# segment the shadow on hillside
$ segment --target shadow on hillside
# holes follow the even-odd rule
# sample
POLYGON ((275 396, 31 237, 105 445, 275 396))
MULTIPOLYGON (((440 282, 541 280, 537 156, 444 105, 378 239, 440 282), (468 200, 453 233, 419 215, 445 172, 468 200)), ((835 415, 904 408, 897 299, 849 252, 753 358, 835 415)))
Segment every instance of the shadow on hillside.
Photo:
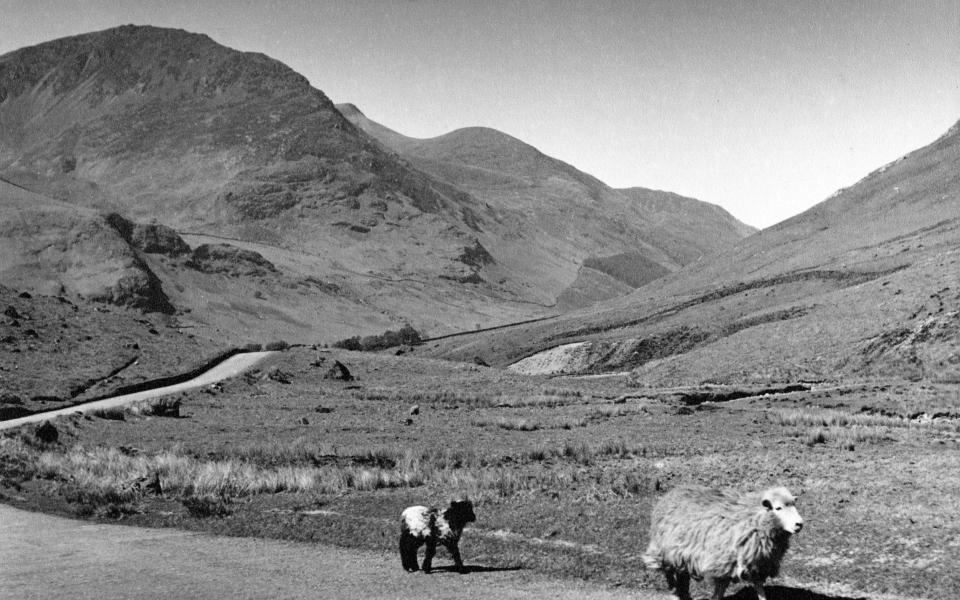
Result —
MULTIPOLYGON (((495 567, 476 565, 465 565, 466 574, 475 573, 506 572, 511 571, 517 571, 523 568, 518 566, 508 567, 495 567)), ((453 565, 445 566, 433 567, 430 573, 437 573, 441 572, 450 573, 459 573, 453 565)))
MULTIPOLYGON (((765 588, 768 600, 867 600, 866 597, 854 597, 826 595, 809 591, 804 589, 781 586, 766 586, 765 588)), ((742 588, 734 595, 725 597, 725 600, 756 600, 757 596, 753 588, 747 586, 742 588)))

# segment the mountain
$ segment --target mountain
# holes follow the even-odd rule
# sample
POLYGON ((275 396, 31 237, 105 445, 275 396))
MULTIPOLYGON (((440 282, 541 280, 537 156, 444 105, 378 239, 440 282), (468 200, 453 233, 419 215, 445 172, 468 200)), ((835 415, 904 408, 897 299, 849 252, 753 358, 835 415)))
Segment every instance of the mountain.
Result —
POLYGON ((622 298, 556 318, 488 333, 454 337, 433 344, 425 350, 431 355, 463 359, 479 356, 490 364, 511 365, 519 371, 583 373, 631 370, 639 383, 660 384, 892 377, 952 382, 960 381, 960 122, 937 141, 883 167, 807 211, 748 238, 710 258, 692 264, 622 298))
POLYGON ((740 222, 718 206, 666 192, 637 188, 619 191, 509 135, 490 128, 474 127, 459 129, 431 139, 410 138, 373 121, 352 104, 342 104, 337 107, 354 124, 424 172, 462 189, 508 217, 515 229, 500 242, 519 241, 516 246, 504 245, 504 260, 523 255, 524 277, 560 295, 558 302, 563 307, 581 306, 619 295, 727 247, 756 230, 740 222), (601 281, 616 289, 606 293, 601 281))
MULTIPOLYGON (((400 153, 389 146, 384 130, 370 134, 355 125, 301 75, 268 56, 231 50, 202 35, 179 30, 131 25, 47 42, 0 56, 0 176, 11 185, 0 189, 0 216, 10 223, 25 222, 23 205, 8 199, 26 189, 46 199, 40 203, 61 217, 49 236, 78 235, 69 218, 108 227, 106 234, 132 252, 156 299, 167 298, 163 307, 225 336, 247 338, 282 335, 301 341, 333 341, 349 335, 380 332, 407 323, 434 334, 538 317, 623 294, 741 237, 741 230, 703 241, 695 236, 682 237, 620 193, 506 135, 490 130, 463 130, 400 153), (145 252, 130 240, 157 235, 175 233, 186 249, 176 256, 145 252), (480 183, 474 184, 456 174, 473 174, 480 183)), ((35 292, 51 287, 89 296, 79 283, 45 263, 35 263, 35 292)), ((34 249, 20 243, 10 263, 27 264, 34 249)), ((125 292, 110 301, 153 310, 144 300, 130 301, 125 292)), ((7 225, 8 239, 29 237, 15 225, 7 225)), ((75 244, 70 251, 79 256, 87 250, 75 244)))

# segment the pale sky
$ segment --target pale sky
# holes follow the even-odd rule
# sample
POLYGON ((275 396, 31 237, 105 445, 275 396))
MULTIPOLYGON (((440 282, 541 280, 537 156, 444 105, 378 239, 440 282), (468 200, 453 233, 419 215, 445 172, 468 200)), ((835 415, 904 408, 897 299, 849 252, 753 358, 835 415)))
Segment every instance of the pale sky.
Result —
POLYGON ((236 49, 262 52, 293 67, 335 102, 353 102, 371 119, 412 137, 430 137, 466 126, 487 126, 503 131, 616 187, 638 186, 667 190, 718 204, 749 224, 763 228, 798 213, 885 164, 939 137, 960 118, 960 0, 925 1, 613 1, 381 0, 308 1, 0 0, 0 53, 56 38, 130 23, 174 27, 209 35, 217 42, 236 49))

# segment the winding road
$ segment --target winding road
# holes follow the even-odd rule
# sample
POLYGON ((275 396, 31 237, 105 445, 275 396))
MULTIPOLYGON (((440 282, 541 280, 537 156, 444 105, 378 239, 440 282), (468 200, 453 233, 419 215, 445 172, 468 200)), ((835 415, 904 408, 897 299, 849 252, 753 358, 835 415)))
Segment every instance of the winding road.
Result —
POLYGON ((275 352, 271 351, 237 353, 198 376, 185 382, 129 394, 122 395, 46 412, 38 413, 0 422, 0 430, 15 428, 26 424, 39 422, 62 416, 78 413, 84 413, 121 406, 148 399, 180 392, 208 385, 239 374, 253 367, 275 352))

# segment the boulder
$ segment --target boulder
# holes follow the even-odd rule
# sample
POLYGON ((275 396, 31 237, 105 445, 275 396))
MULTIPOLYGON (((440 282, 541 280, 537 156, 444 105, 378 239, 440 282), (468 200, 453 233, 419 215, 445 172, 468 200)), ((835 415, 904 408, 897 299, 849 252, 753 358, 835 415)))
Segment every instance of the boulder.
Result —
POLYGON ((347 367, 339 361, 335 361, 334 363, 326 373, 323 379, 331 379, 345 381, 352 381, 354 378, 347 367))

